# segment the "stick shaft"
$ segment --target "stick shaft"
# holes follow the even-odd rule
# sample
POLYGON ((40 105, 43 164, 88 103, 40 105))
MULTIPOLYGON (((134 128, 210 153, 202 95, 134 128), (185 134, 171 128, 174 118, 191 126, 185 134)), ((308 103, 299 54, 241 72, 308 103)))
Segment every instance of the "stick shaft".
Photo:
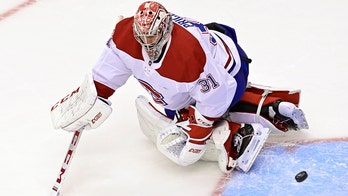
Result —
POLYGON ((52 192, 51 195, 58 195, 62 185, 63 180, 64 180, 68 169, 71 163, 73 157, 75 153, 77 145, 80 139, 84 127, 80 129, 76 131, 75 131, 72 139, 65 157, 63 163, 59 172, 56 180, 55 183, 52 188, 52 192))

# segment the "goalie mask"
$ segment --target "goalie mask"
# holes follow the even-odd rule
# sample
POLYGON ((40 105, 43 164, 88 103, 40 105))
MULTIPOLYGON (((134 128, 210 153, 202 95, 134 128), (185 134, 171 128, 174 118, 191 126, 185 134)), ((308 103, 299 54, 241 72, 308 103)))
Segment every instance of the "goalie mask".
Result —
POLYGON ((152 1, 148 1, 141 4, 138 9, 134 17, 133 30, 134 36, 137 41, 143 46, 149 56, 150 60, 155 61, 158 59, 161 54, 163 46, 167 43, 170 37, 173 28, 173 24, 171 14, 160 4, 156 2, 152 1))

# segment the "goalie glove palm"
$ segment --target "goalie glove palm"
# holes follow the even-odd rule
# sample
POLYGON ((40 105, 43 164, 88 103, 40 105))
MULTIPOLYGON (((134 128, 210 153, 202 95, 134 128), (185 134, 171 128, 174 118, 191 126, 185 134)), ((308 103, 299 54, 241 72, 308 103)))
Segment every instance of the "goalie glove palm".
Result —
POLYGON ((200 159, 204 153, 206 149, 206 142, 210 137, 212 133, 212 127, 213 121, 208 120, 202 115, 193 107, 193 106, 189 106, 189 119, 185 121, 180 122, 170 126, 159 133, 157 140, 157 147, 163 154, 176 163, 183 166, 189 165, 194 163, 200 159))

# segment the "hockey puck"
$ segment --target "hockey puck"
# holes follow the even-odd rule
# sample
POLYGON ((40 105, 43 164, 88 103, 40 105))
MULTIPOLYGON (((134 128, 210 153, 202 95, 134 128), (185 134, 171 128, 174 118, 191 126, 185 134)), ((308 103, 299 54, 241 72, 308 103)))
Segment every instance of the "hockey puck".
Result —
POLYGON ((297 175, 296 173, 295 179, 297 182, 301 182, 305 180, 308 176, 308 175, 306 171, 303 171, 299 172, 297 175))

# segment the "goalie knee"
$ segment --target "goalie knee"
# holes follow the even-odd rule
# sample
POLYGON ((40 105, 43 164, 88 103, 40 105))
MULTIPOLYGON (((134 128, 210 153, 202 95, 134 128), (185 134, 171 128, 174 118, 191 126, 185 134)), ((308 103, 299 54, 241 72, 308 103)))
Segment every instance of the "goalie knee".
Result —
POLYGON ((154 107, 145 96, 140 95, 136 98, 135 103, 137 111, 137 115, 140 127, 145 136, 151 140, 152 142, 156 143, 157 137, 157 136, 161 130, 173 123, 173 121, 154 107))

